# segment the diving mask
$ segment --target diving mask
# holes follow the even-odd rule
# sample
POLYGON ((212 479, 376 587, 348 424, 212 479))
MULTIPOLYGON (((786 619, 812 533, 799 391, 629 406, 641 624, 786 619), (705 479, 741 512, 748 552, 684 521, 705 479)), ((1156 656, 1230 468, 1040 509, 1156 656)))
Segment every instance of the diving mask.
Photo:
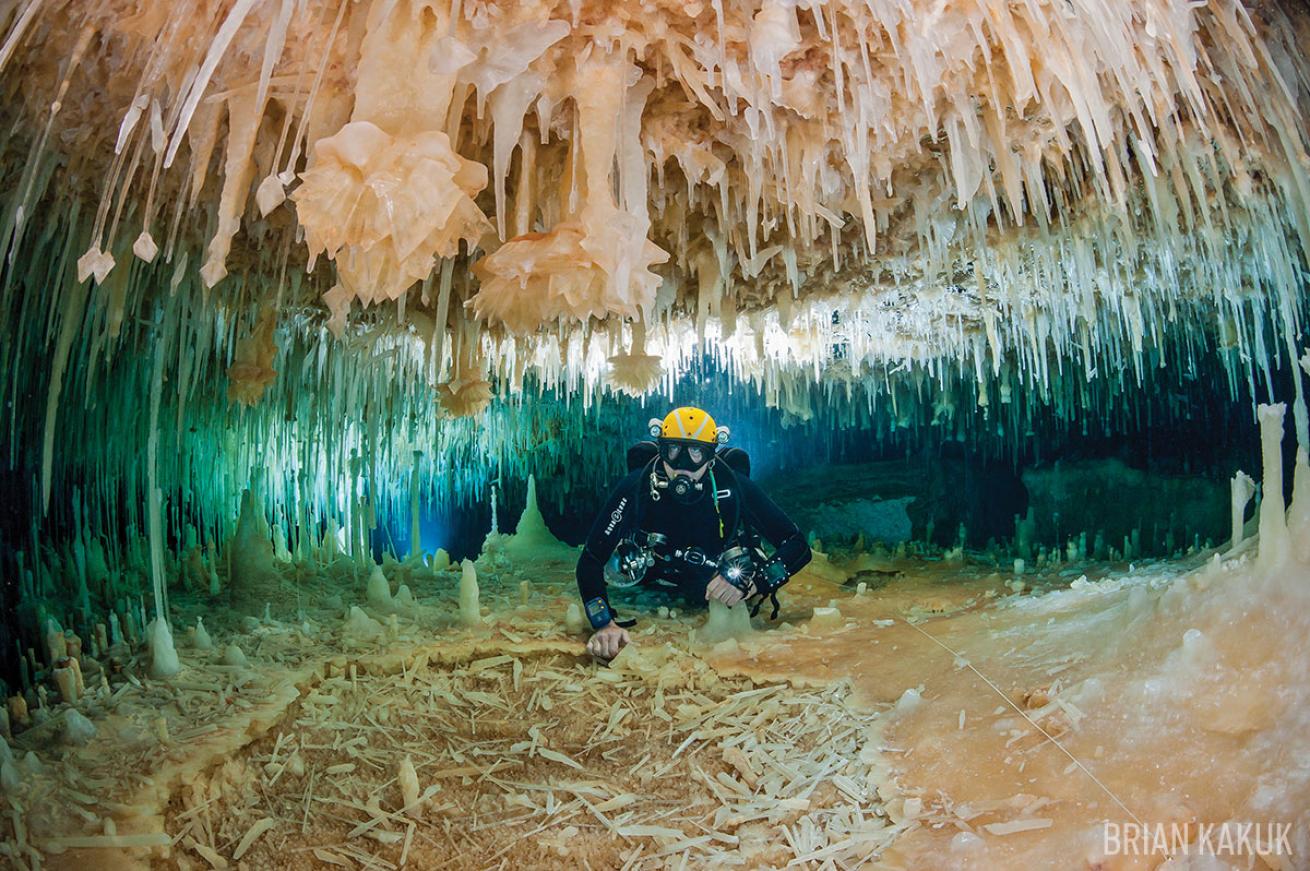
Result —
POLYGON ((714 445, 702 442, 661 439, 659 443, 660 458, 672 469, 678 471, 696 472, 714 457, 714 445))

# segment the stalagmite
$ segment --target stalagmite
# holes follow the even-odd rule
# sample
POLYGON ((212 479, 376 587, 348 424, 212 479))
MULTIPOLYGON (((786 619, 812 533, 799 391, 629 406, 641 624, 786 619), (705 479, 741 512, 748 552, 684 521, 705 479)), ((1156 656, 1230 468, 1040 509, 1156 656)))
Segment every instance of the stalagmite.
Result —
POLYGON ((1266 570, 1275 570, 1286 558, 1290 543, 1286 518, 1283 491, 1283 470, 1281 444, 1283 436, 1283 419, 1286 408, 1282 403, 1274 405, 1260 405, 1258 411, 1263 462, 1262 482, 1262 498, 1259 510, 1259 563, 1266 570))
POLYGON ((71 667, 55 667, 53 671, 53 677, 60 694, 64 701, 70 704, 76 704, 79 698, 78 694, 76 677, 71 667))
POLYGON ((286 535, 282 526, 279 524, 274 526, 272 530, 274 557, 278 562, 282 563, 291 562, 292 556, 287 545, 286 535))
POLYGON ((567 605, 564 617, 565 631, 571 635, 577 635, 585 631, 588 625, 584 617, 580 606, 575 602, 571 602, 567 605))
POLYGON ((374 608, 384 613, 390 612, 393 607, 393 601, 389 583, 380 566, 373 566, 367 581, 366 599, 370 607, 374 608))
POLYGON ((276 576, 273 560, 274 553, 269 529, 252 490, 248 488, 242 493, 240 513, 231 547, 229 583, 235 595, 248 595, 259 585, 276 576))
POLYGON ((383 633, 383 628, 382 624, 370 617, 357 606, 351 606, 342 629, 343 636, 352 640, 364 642, 371 642, 381 637, 383 633))
POLYGON ((1231 527, 1230 548, 1235 549, 1241 544, 1244 535, 1245 517, 1246 506, 1255 494, 1255 481, 1244 473, 1239 471, 1233 477, 1230 482, 1231 498, 1231 527))
POLYGON ((74 745, 83 745, 87 744, 96 737, 98 731, 95 725, 77 710, 70 710, 65 713, 63 735, 65 741, 74 745))
POLYGON ((708 605, 708 614, 705 624, 698 632, 698 639, 704 644, 715 644, 730 639, 741 639, 751 634, 752 630, 749 609, 743 604, 729 607, 717 601, 710 601, 708 605))
POLYGON ((147 629, 148 642, 151 653, 151 676, 157 678, 170 677, 177 674, 181 668, 179 658, 175 648, 171 631, 166 620, 162 618, 156 618, 147 629))
POLYGON ((46 652, 50 665, 68 657, 66 637, 62 628, 52 617, 46 622, 45 633, 46 652))
POLYGON ((30 724, 30 719, 28 706, 25 698, 20 695, 9 696, 7 702, 7 706, 11 725, 17 725, 24 726, 30 724))
POLYGON ((21 791, 23 784, 21 774, 11 758, 0 759, 0 790, 7 794, 14 795, 21 791))
POLYGON ((249 661, 241 647, 234 643, 230 643, 224 649, 222 658, 222 662, 225 666, 236 667, 244 667, 249 665, 249 661))
POLYGON ((535 475, 528 474, 526 502, 514 533, 503 544, 503 550, 512 557, 523 558, 549 556, 552 552, 571 551, 554 536, 547 527, 538 506, 535 475))
POLYGON ((203 623, 203 618, 198 617, 196 625, 194 628, 193 643, 196 649, 207 651, 213 649, 213 643, 209 634, 203 623))
POLYGON ((479 590, 476 570, 472 561, 465 559, 461 565, 461 575, 458 587, 459 603, 459 619, 462 624, 469 627, 474 627, 482 624, 482 617, 479 604, 479 590))

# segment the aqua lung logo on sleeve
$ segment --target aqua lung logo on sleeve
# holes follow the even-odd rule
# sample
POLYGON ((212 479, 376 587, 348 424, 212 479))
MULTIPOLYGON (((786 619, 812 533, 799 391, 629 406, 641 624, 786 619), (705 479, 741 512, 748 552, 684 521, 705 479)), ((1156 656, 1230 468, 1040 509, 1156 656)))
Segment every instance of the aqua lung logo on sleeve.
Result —
POLYGON ((627 503, 627 498, 623 496, 615 509, 611 512, 609 522, 603 531, 605 535, 611 534, 623 518, 623 513, 627 503))

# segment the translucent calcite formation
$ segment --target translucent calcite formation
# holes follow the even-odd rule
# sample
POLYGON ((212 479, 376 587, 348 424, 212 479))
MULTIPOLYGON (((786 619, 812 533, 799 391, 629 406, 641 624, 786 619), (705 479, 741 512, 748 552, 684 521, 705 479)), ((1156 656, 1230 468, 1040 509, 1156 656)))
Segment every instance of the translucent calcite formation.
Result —
POLYGON ((432 272, 436 256, 457 254, 460 239, 477 240, 486 222, 471 198, 486 184, 486 169, 453 153, 447 135, 437 130, 395 138, 366 120, 353 122, 315 144, 315 161, 293 196, 311 255, 324 253, 337 263, 338 283, 324 298, 334 316, 334 329, 343 329, 351 300, 357 299, 366 305, 395 299, 432 272))
MULTIPOLYGON (((1263 402, 1287 399, 1298 445, 1310 444, 1302 378, 1310 203, 1308 13, 1294 1, 1083 0, 1074 15, 1060 2, 486 2, 298 0, 26 0, 0 8, 0 176, 0 454, 16 506, 10 565, 25 598, 111 604, 124 625, 168 618, 170 585, 244 598, 292 561, 361 562, 379 545, 422 559, 417 506, 486 504, 491 479, 519 482, 538 470, 547 517, 616 474, 657 392, 692 389, 728 424, 750 417, 756 456, 799 464, 842 454, 847 433, 895 450, 960 445, 995 458, 1074 433, 1112 435, 1207 408, 1216 434, 1263 402)), ((1059 531, 1063 553, 1096 552, 1095 530, 1059 531)), ((1169 555, 1201 544, 1168 540, 1166 530, 1148 544, 1169 555)))
MULTIPOLYGON (((1305 120, 1304 12, 1291 4, 1096 0, 1068 16, 1059 4, 929 3, 490 3, 213 0, 200 4, 103 0, 82 4, 26 3, 9 13, 0 70, 15 97, 7 112, 29 122, 3 155, 17 170, 8 208, 16 246, 70 239, 80 281, 94 280, 97 299, 155 301, 161 278, 188 293, 212 287, 226 303, 330 310, 333 330, 346 329, 351 302, 434 305, 426 287, 443 257, 461 262, 455 297, 492 326, 523 334, 562 320, 581 330, 591 317, 685 316, 735 331, 737 312, 775 312, 785 326, 819 296, 880 338, 854 356, 989 357, 994 366, 1008 350, 1039 371, 1044 343, 1088 357, 1109 344, 1137 349, 1179 305, 1205 305, 1227 335, 1242 343, 1241 287, 1268 298, 1294 277, 1310 235, 1305 120), (276 293, 244 294, 236 287, 252 275, 300 278, 276 293), (136 258, 154 267, 110 280, 136 258), (321 253, 334 264, 310 272, 321 253)), ((51 292, 63 303, 84 291, 61 284, 51 292)), ((763 360, 782 362, 764 341, 763 360)))
POLYGON ((278 372, 271 367, 277 351, 274 341, 275 318, 272 309, 265 311, 252 333, 238 342, 236 359, 227 371, 228 381, 227 395, 229 400, 249 405, 256 405, 278 372))
POLYGON ((518 332, 530 332, 540 325, 567 318, 582 320, 614 314, 633 318, 652 307, 661 279, 649 267, 667 260, 667 253, 646 239, 650 223, 645 195, 648 167, 639 137, 641 113, 653 83, 642 83, 641 71, 620 57, 608 56, 595 49, 579 64, 566 84, 575 104, 578 154, 571 154, 568 173, 582 176, 581 184, 575 179, 559 209, 567 216, 546 233, 528 233, 509 240, 475 267, 483 286, 470 303, 479 316, 518 332), (616 186, 623 194, 623 206, 615 205, 613 191, 616 186), (620 172, 616 183, 612 177, 616 166, 620 172))
POLYGON ((30 0, 0 15, 0 82, 5 88, 4 278, 0 283, 0 330, 7 340, 1 387, 42 397, 5 412, 18 455, 32 457, 44 510, 56 483, 56 452, 93 475, 147 491, 188 473, 157 449, 149 481, 135 479, 133 453, 107 445, 98 406, 66 430, 70 403, 101 391, 153 400, 132 409, 133 439, 160 441, 223 394, 250 409, 254 432, 289 425, 341 460, 297 467, 315 479, 344 466, 353 426, 403 457, 422 433, 394 431, 380 395, 419 422, 434 408, 447 418, 476 417, 523 394, 648 395, 709 359, 794 421, 809 422, 836 392, 911 426, 901 397, 935 386, 933 425, 946 429, 980 413, 990 428, 1022 429, 1032 408, 1096 407, 1121 384, 1190 379, 1199 365, 1221 365, 1227 393, 1272 395, 1276 374, 1298 357, 1310 208, 1304 9, 1294 3, 1088 0, 1071 16, 1060 3, 904 2, 529 3, 305 0, 100 0, 72 5, 30 0), (305 408, 286 397, 300 385, 322 398, 305 408))

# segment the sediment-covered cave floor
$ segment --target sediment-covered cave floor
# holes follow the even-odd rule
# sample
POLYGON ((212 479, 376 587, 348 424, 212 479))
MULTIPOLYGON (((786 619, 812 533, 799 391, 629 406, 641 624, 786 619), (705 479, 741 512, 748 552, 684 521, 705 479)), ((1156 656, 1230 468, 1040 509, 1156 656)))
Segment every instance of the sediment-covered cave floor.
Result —
POLYGON ((454 570, 390 562, 385 573, 413 591, 418 603, 393 619, 366 601, 367 569, 348 562, 284 565, 265 602, 227 609, 200 595, 174 598, 179 627, 203 615, 214 649, 197 651, 192 637, 178 637, 184 670, 176 678, 152 682, 129 656, 109 679, 110 693, 81 700, 98 733, 81 747, 56 740, 65 708, 13 741, 26 781, 8 809, 24 836, 12 862, 58 868, 209 867, 277 868, 786 867, 1153 867, 1161 857, 1103 856, 1103 822, 1137 818, 1192 824, 1268 818, 1307 822, 1307 690, 1295 675, 1306 623, 1304 568, 1271 574, 1254 571, 1252 553, 1194 555, 1184 562, 1050 567, 1022 577, 970 561, 821 556, 786 588, 777 623, 756 617, 752 634, 710 643, 703 613, 640 613, 632 645, 608 668, 593 661, 563 619, 574 592, 568 551, 525 560, 485 554, 480 562, 482 626, 460 626, 454 570), (372 641, 342 627, 351 604, 373 614, 383 632, 372 641), (248 664, 225 665, 235 643, 248 664))

